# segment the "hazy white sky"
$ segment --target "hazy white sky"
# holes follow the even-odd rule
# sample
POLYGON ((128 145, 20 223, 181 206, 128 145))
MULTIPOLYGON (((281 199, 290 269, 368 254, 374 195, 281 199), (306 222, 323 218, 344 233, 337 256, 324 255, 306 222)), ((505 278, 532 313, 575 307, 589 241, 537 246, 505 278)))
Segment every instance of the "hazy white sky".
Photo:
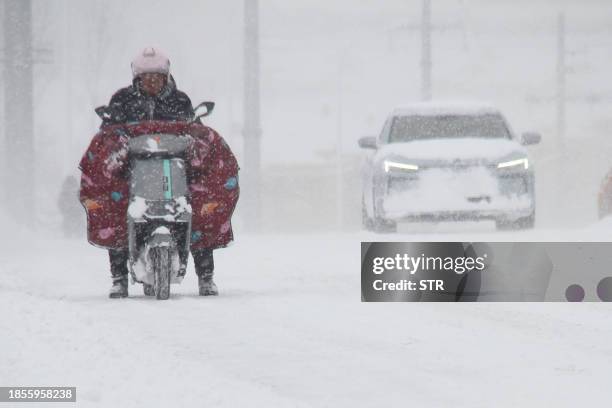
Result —
MULTIPOLYGON (((349 150, 360 135, 377 131, 387 111, 396 104, 418 99, 420 86, 420 47, 418 27, 422 1, 297 1, 261 0, 261 22, 262 119, 264 128, 264 155, 271 160, 279 159, 279 149, 292 160, 297 152, 307 160, 315 150, 330 149, 338 127, 338 113, 342 112, 343 138, 349 150), (407 24, 411 30, 397 30, 407 24)), ((72 128, 79 152, 94 128, 93 106, 107 102, 112 92, 130 82, 129 63, 134 54, 147 45, 159 46, 170 55, 174 74, 180 87, 191 95, 194 100, 215 99, 219 104, 211 123, 232 140, 239 141, 242 109, 242 2, 238 0, 223 2, 209 0, 151 1, 87 1, 67 0, 50 2, 34 0, 37 44, 54 50, 55 64, 37 67, 38 118, 72 116, 72 128), (71 115, 62 112, 64 105, 55 103, 67 91, 71 96, 71 115)), ((604 46, 611 44, 612 3, 603 1, 501 1, 433 0, 432 7, 434 24, 444 29, 434 32, 434 97, 458 99, 487 99, 504 107, 519 120, 530 121, 534 115, 515 102, 529 96, 550 97, 554 92, 556 14, 562 9, 568 12, 568 29, 590 29, 602 44, 578 56, 592 58, 578 62, 589 74, 574 77, 575 84, 588 87, 607 67, 597 65, 611 53, 604 46)), ((550 126, 552 122, 543 116, 535 115, 535 126, 550 126)), ((43 126, 60 128, 63 124, 49 118, 43 126)), ((585 38, 568 39, 581 49, 585 38)))
MULTIPOLYGON (((218 106, 209 123, 224 135, 241 160, 242 154, 242 1, 186 0, 173 1, 149 0, 120 1, 34 0, 35 47, 53 49, 53 63, 35 67, 35 117, 39 178, 49 173, 63 174, 76 171, 76 164, 99 123, 92 109, 107 102, 114 91, 131 81, 130 60, 143 46, 160 46, 172 59, 172 70, 180 87, 196 102, 212 98, 218 106)), ((272 163, 318 162, 332 156, 340 133, 343 153, 358 156, 357 138, 377 133, 389 111, 396 105, 420 99, 420 0, 354 1, 300 1, 260 0, 262 148, 265 167, 272 163)), ((486 100, 504 109, 516 131, 537 130, 544 134, 544 141, 533 153, 545 160, 555 141, 555 109, 557 44, 556 23, 559 11, 567 12, 568 111, 568 138, 596 138, 595 146, 607 145, 612 107, 612 85, 608 85, 612 53, 612 1, 572 1, 432 0, 433 32, 433 94, 436 99, 486 100)), ((592 174, 589 194, 593 193, 609 161, 605 149, 582 151, 586 167, 592 174)))

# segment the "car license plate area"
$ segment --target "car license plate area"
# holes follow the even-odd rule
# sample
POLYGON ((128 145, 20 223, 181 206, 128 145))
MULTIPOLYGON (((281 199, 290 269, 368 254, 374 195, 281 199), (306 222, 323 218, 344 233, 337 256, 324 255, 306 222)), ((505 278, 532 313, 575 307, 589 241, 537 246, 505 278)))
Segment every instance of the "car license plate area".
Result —
POLYGON ((471 167, 430 169, 423 172, 421 179, 423 185, 436 189, 441 196, 451 196, 459 199, 463 199, 468 202, 477 203, 481 201, 490 202, 492 197, 497 193, 499 189, 497 180, 493 176, 487 168, 480 166, 471 167))

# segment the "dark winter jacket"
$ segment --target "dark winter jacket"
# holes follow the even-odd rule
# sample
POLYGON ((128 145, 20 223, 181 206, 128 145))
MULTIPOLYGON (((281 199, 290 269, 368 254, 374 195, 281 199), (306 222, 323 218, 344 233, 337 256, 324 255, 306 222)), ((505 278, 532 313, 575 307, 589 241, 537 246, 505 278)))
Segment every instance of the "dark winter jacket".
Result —
POLYGON ((190 98, 184 93, 176 89, 175 81, 170 74, 166 85, 158 95, 154 96, 149 96, 140 90, 140 80, 135 78, 132 85, 121 89, 113 95, 108 106, 111 113, 111 118, 102 122, 102 127, 113 124, 132 123, 150 120, 175 121, 187 121, 193 118, 194 114, 194 110, 190 98))

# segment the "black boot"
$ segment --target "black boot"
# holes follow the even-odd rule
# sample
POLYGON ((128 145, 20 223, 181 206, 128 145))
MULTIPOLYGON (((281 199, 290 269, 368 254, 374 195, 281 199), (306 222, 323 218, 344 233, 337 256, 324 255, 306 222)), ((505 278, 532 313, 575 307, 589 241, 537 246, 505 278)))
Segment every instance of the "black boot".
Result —
POLYGON ((113 284, 110 290, 109 294, 109 298, 124 298, 128 296, 128 279, 127 275, 115 278, 113 278, 113 284))
POLYGON ((212 249, 204 248, 206 249, 193 250, 192 255, 194 259, 196 272, 198 277, 199 296, 218 296, 218 289, 213 280, 214 272, 214 262, 212 249))
POLYGON ((123 250, 117 250, 111 249, 109 251, 109 255, 113 284, 109 293, 109 298, 124 298, 128 296, 128 270, 127 265, 128 257, 128 253, 127 249, 123 250))
POLYGON ((199 296, 218 296, 219 292, 217 287, 213 280, 213 275, 212 273, 209 275, 198 276, 199 296))

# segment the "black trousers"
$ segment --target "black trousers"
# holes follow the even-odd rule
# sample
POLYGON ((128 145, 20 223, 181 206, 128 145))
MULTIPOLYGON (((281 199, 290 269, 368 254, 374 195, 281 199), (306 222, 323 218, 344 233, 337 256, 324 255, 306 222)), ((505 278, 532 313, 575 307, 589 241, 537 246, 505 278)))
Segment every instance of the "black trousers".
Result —
MULTIPOLYGON (((194 259, 196 274, 201 277, 212 277, 214 270, 214 265, 213 250, 209 248, 204 248, 202 249, 191 250, 191 253, 194 259)), ((109 256, 111 272, 111 276, 114 278, 122 278, 128 274, 128 267, 127 265, 129 254, 127 249, 109 249, 109 256)))

